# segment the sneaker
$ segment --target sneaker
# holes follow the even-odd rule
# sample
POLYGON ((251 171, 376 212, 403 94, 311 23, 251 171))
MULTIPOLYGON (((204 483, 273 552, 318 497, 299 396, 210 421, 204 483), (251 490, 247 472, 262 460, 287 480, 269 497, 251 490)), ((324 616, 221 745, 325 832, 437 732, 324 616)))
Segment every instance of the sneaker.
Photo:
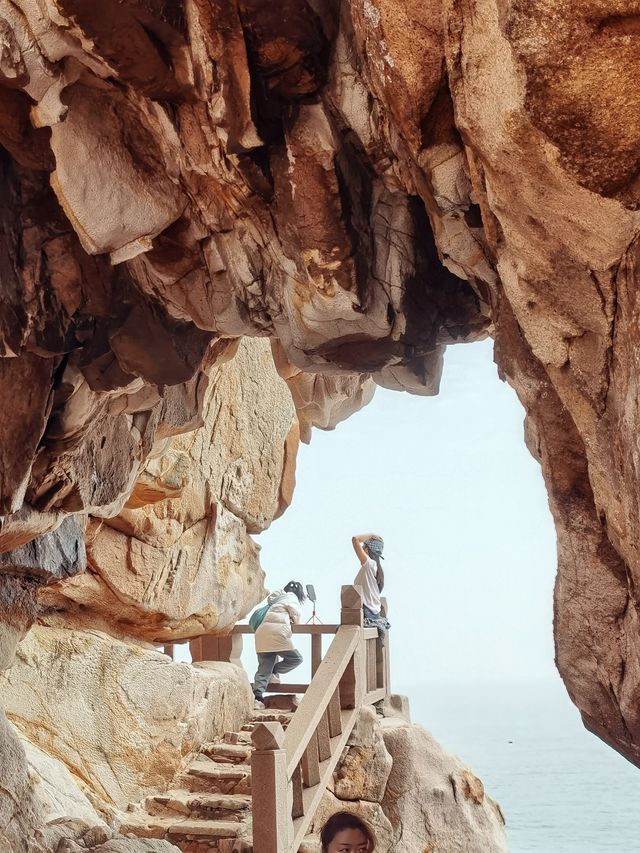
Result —
POLYGON ((256 698, 254 701, 254 710, 264 710, 265 706, 264 702, 256 698))
POLYGON ((281 683, 281 679, 279 675, 275 674, 271 675, 270 683, 278 684, 281 683))

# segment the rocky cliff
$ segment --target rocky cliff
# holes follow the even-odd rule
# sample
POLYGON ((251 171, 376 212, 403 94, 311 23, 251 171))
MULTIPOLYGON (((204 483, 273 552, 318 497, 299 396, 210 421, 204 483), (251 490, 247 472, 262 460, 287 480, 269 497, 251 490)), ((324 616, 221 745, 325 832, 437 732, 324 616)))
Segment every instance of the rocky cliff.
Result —
POLYGON ((498 365, 527 408, 526 443, 541 462, 559 535, 555 625, 558 668, 587 725, 635 762, 640 760, 640 638, 638 634, 639 520, 637 291, 640 143, 638 7, 628 0, 613 8, 603 0, 409 0, 286 0, 284 5, 176 0, 0 0, 0 393, 0 601, 2 646, 8 654, 42 605, 74 625, 89 624, 147 639, 189 635, 195 625, 223 630, 260 595, 260 573, 248 533, 263 528, 290 500, 297 431, 306 439, 313 425, 330 427, 368 401, 376 384, 428 395, 437 392, 444 347, 493 335, 498 365), (291 391, 299 426, 285 405, 272 428, 263 383, 276 381, 265 350, 246 348, 247 375, 238 385, 229 359, 242 336, 271 339, 275 366, 291 391), (209 416, 222 437, 231 418, 253 427, 231 451, 185 436, 209 416), (235 415, 215 394, 233 383, 248 411, 235 415), (261 457, 259 465, 246 461, 249 441, 261 457))

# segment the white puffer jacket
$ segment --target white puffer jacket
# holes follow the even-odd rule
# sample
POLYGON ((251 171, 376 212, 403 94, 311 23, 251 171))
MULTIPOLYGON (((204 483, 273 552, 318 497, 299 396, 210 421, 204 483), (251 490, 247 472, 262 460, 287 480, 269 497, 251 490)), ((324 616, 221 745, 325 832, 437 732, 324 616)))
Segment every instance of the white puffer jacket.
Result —
POLYGON ((297 624, 300 620, 299 601, 293 593, 285 593, 281 590, 275 590, 268 597, 266 602, 270 604, 280 597, 285 596, 282 600, 272 605, 268 611, 262 623, 255 634, 256 653, 278 652, 295 649, 292 637, 291 624, 297 624))

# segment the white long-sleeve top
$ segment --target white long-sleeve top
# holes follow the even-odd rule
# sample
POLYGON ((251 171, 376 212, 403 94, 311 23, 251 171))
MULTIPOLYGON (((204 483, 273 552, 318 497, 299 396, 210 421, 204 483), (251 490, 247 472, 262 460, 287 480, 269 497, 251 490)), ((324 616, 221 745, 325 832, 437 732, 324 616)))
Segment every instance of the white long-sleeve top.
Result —
POLYGON ((368 557, 365 562, 361 564, 360 569, 354 581, 354 585, 360 586, 363 591, 363 604, 376 613, 380 613, 381 609, 381 597, 377 583, 377 564, 373 559, 368 557))
POLYGON ((291 593, 285 593, 281 590, 276 590, 268 596, 267 603, 271 603, 281 596, 286 596, 270 607, 262 623, 255 633, 255 644, 257 653, 277 652, 295 649, 292 637, 291 625, 300 622, 300 611, 298 607, 299 603, 297 597, 291 593))

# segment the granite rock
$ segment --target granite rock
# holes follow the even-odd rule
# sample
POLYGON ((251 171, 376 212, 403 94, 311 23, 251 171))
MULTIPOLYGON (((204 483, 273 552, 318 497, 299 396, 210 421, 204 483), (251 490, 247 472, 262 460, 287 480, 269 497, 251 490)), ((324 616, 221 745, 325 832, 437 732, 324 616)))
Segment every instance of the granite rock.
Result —
POLYGON ((249 717, 254 700, 245 673, 233 664, 215 663, 194 665, 174 662, 167 656, 149 648, 121 641, 97 631, 79 631, 35 625, 21 644, 13 666, 0 676, 2 700, 8 718, 28 741, 66 766, 96 803, 121 808, 152 790, 164 789, 202 742, 223 736, 224 731, 239 729, 249 717))

